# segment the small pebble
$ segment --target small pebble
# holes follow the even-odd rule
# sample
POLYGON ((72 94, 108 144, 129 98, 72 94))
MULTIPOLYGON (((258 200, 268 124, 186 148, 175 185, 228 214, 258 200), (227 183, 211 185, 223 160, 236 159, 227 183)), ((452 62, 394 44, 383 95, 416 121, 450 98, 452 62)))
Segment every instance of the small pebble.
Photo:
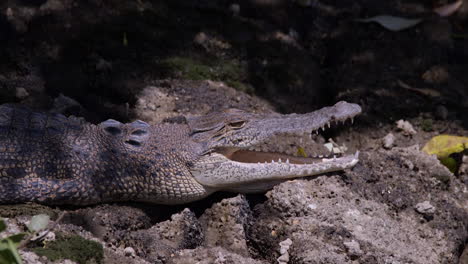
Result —
POLYGON ((351 241, 347 241, 343 243, 346 248, 350 254, 350 255, 355 256, 360 256, 364 253, 363 252, 360 247, 360 245, 357 241, 353 240, 351 241))
POLYGON ((395 141, 395 136, 391 133, 387 134, 383 139, 383 147, 387 149, 391 149, 394 145, 395 141))
POLYGON ((448 81, 449 77, 450 77, 448 72, 444 67, 437 65, 432 67, 428 70, 421 76, 424 81, 428 83, 434 84, 438 84, 443 83, 448 81))
POLYGON ((240 5, 236 3, 234 3, 230 5, 229 8, 230 12, 235 16, 239 15, 240 11, 240 5))
POLYGON ((402 130, 404 135, 412 135, 417 134, 416 130, 415 130, 410 122, 403 120, 398 120, 396 123, 398 128, 402 130))
POLYGON ((135 254, 136 254, 134 249, 131 247, 126 247, 124 250, 125 257, 126 256, 135 256, 135 254))
POLYGON ((112 64, 109 62, 101 58, 96 64, 96 70, 99 71, 108 71, 112 69, 112 64))
POLYGON ((287 238, 287 239, 279 243, 280 247, 280 253, 281 255, 277 260, 279 264, 285 264, 289 262, 290 257, 288 251, 290 247, 292 244, 292 240, 289 238, 287 238))
POLYGON ((208 41, 208 37, 204 32, 200 32, 196 34, 194 38, 194 43, 202 46, 208 41))
POLYGON ((21 87, 17 87, 16 90, 16 95, 15 93, 16 98, 21 100, 27 98, 29 95, 28 91, 25 88, 21 87))
POLYGON ((428 201, 424 201, 424 202, 416 204, 415 206, 415 210, 419 213, 425 215, 431 215, 435 213, 435 207, 428 201))

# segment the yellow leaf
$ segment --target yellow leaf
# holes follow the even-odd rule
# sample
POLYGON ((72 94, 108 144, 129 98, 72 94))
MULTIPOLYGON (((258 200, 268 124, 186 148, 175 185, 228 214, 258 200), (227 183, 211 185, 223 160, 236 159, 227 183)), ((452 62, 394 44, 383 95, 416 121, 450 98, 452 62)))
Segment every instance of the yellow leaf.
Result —
POLYGON ((431 155, 435 154, 440 159, 445 158, 454 153, 458 153, 462 152, 468 148, 468 137, 457 136, 447 135, 440 135, 434 137, 426 143, 422 150, 427 153, 431 155))

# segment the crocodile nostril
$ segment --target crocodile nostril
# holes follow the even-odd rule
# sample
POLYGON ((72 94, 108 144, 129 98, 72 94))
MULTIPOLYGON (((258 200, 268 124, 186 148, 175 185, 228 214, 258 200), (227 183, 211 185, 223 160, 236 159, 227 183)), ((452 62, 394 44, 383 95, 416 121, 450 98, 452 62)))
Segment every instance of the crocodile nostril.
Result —
POLYGON ((113 135, 118 135, 122 133, 121 129, 117 127, 106 127, 104 130, 110 134, 113 135))
POLYGON ((126 140, 125 143, 133 146, 137 147, 141 146, 141 143, 135 140, 133 140, 129 139, 131 140, 126 140))
POLYGON ((147 134, 148 132, 144 130, 139 129, 134 131, 130 134, 133 135, 138 136, 147 134))

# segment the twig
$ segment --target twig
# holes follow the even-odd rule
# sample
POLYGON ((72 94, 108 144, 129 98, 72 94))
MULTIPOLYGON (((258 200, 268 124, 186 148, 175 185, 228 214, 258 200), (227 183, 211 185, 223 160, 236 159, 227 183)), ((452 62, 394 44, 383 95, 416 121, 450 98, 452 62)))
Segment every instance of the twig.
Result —
POLYGON ((43 232, 42 233, 42 234, 35 238, 33 237, 39 232, 35 232, 27 236, 26 237, 19 245, 18 248, 19 249, 26 247, 31 241, 34 241, 39 240, 43 238, 51 231, 52 231, 63 218, 65 216, 66 212, 62 212, 59 216, 52 224, 52 225, 43 232))

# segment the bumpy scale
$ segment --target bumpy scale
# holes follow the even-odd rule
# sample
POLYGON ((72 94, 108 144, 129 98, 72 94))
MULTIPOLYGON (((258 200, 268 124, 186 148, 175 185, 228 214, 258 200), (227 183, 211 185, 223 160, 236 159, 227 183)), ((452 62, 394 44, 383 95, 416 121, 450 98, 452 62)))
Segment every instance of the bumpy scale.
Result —
POLYGON ((198 200, 218 190, 225 190, 245 192, 264 191, 276 183, 291 178, 350 168, 357 162, 357 154, 327 159, 298 157, 291 154, 291 149, 304 145, 311 146, 319 152, 324 153, 323 145, 314 143, 312 134, 332 123, 352 118, 361 112, 361 108, 357 105, 339 101, 335 106, 324 108, 315 112, 301 115, 262 115, 246 113, 239 110, 230 110, 201 117, 188 118, 181 124, 160 124, 151 126, 141 121, 125 124, 111 119, 97 125, 87 123, 82 119, 54 114, 36 113, 25 108, 8 105, 0 106, 0 203, 11 203, 36 202, 48 204, 71 204, 82 205, 115 201, 140 201, 165 204, 177 204, 198 200))

